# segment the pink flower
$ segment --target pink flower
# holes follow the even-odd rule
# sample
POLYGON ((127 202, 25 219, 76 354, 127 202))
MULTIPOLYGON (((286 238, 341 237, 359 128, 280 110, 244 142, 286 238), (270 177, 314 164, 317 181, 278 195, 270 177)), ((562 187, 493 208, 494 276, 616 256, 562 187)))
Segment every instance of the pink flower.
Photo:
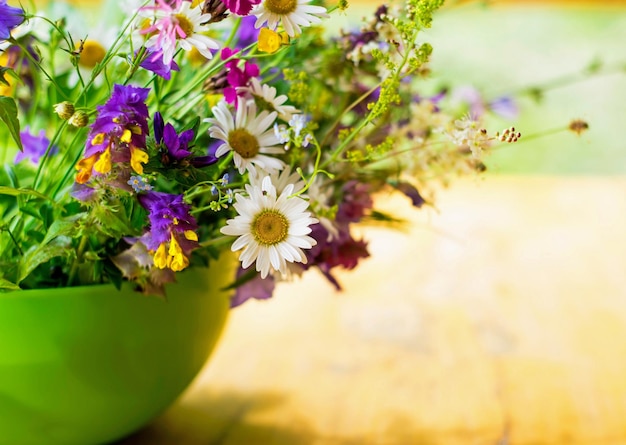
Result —
POLYGON ((244 16, 248 15, 254 6, 260 4, 262 0, 221 0, 227 6, 228 10, 237 15, 244 16))
MULTIPOLYGON (((248 86, 250 79, 259 75, 260 71, 257 64, 247 61, 243 61, 237 58, 233 58, 225 63, 227 74, 228 87, 224 88, 224 95, 226 102, 237 105, 237 97, 245 94, 246 93, 239 88, 248 86)), ((237 53, 239 51, 228 48, 222 48, 221 55, 222 60, 226 60, 237 53)))

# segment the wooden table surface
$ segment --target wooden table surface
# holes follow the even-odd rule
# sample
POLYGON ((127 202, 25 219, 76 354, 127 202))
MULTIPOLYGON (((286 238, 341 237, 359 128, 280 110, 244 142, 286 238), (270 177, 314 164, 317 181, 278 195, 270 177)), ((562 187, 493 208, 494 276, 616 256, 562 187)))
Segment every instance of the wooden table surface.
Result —
POLYGON ((371 243, 372 256, 356 271, 340 275, 346 291, 338 294, 315 272, 298 282, 283 284, 272 302, 252 301, 234 311, 217 352, 199 377, 180 401, 148 427, 118 445, 370 444, 608 445, 626 444, 626 178, 574 177, 490 177, 485 180, 463 180, 438 195, 438 210, 411 211, 401 195, 379 200, 386 208, 399 208, 415 225, 410 231, 401 232, 375 227, 362 230, 371 243))

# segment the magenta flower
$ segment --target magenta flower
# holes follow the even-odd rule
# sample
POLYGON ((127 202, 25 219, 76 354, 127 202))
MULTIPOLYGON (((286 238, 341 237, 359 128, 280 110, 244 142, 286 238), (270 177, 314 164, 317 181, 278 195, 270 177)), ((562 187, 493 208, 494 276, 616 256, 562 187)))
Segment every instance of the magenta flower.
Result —
MULTIPOLYGON (((25 159, 29 159, 34 164, 38 164, 42 156, 44 156, 50 144, 50 140, 46 136, 44 130, 40 130, 39 137, 31 133, 29 127, 27 127, 22 131, 20 133, 20 138, 22 142, 23 151, 18 152, 14 160, 16 164, 25 159)), ((49 156, 58 153, 58 146, 52 146, 49 152, 49 156)))
POLYGON ((342 223, 358 222, 362 219, 368 209, 371 209, 373 205, 373 201, 370 195, 370 185, 353 181, 348 181, 343 188, 343 196, 342 201, 339 205, 338 211, 336 217, 337 222, 342 223))
POLYGON ((255 5, 261 4, 261 0, 221 0, 227 6, 228 10, 235 14, 242 16, 247 16, 255 5))
POLYGON ((329 238, 329 233, 325 227, 321 224, 315 224, 312 229, 310 236, 317 241, 317 245, 306 251, 308 261, 303 267, 307 269, 316 265, 326 278, 335 286, 337 290, 341 290, 341 285, 331 273, 334 268, 339 267, 349 270, 355 268, 360 260, 369 256, 367 249, 367 243, 363 240, 355 240, 350 233, 348 225, 342 225, 334 237, 329 238))
POLYGON ((24 13, 21 8, 13 7, 7 5, 7 0, 0 0, 0 41, 6 40, 11 37, 11 30, 21 24, 24 20, 24 13))
MULTIPOLYGON (((258 76, 260 72, 258 65, 254 63, 236 58, 233 58, 224 64, 227 71, 227 81, 229 86, 225 87, 223 92, 225 100, 229 103, 237 105, 237 97, 245 94, 240 88, 247 86, 251 78, 258 76)), ((228 48, 222 48, 221 55, 222 60, 227 60, 239 51, 228 48)))

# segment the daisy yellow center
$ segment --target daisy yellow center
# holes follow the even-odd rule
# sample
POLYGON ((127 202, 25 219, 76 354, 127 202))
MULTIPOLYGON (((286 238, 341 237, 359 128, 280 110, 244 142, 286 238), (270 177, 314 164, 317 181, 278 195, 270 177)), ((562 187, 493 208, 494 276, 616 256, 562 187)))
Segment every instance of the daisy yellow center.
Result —
POLYGON ((84 67, 89 68, 94 68, 97 64, 103 60, 106 54, 106 50, 99 42, 92 40, 85 40, 83 43, 82 50, 80 54, 79 64, 84 67))
POLYGON ((230 147, 244 159, 252 158, 258 154, 260 147, 257 138, 251 134, 246 129, 238 128, 229 132, 228 141, 230 147))
POLYGON ((272 13, 280 15, 287 15, 294 12, 297 7, 297 0, 265 0, 264 5, 267 10, 272 13))
POLYGON ((251 232, 255 239, 259 244, 268 246, 277 244, 283 241, 287 238, 289 226, 289 222, 285 216, 273 210, 265 210, 256 216, 251 225, 251 232))
POLYGON ((184 15, 180 14, 176 14, 175 17, 180 27, 185 34, 185 38, 187 38, 193 35, 194 31, 194 27, 192 22, 184 15))

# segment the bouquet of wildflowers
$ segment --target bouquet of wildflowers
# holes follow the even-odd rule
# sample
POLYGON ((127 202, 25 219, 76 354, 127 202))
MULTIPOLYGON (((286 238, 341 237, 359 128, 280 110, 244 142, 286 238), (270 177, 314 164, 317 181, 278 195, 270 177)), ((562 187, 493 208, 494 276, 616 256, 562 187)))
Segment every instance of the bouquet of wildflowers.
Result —
MULTIPOLYGON (((485 169, 481 157, 494 142, 515 142, 520 136, 513 128, 493 134, 484 129, 471 101, 460 107, 445 92, 426 94, 419 87, 427 76, 432 47, 421 37, 444 0, 409 0, 397 5, 382 6, 357 29, 331 33, 323 24, 331 15, 346 13, 346 0, 330 5, 308 0, 162 0, 109 2, 101 19, 107 29, 79 29, 86 22, 75 9, 55 5, 47 11, 19 7, 0 0, 0 153, 4 166, 0 173, 0 291, 131 281, 146 294, 163 295, 165 285, 188 267, 207 265, 224 250, 237 251, 241 267, 233 281, 235 306, 249 298, 269 298, 276 283, 315 267, 339 288, 332 271, 337 268, 353 269, 368 253, 366 240, 354 237, 353 225, 368 220, 393 221, 395 217, 374 210, 373 195, 385 189, 401 191, 418 207, 431 201, 430 182, 485 169)), ((512 107, 502 101, 490 105, 497 111, 512 107)))

